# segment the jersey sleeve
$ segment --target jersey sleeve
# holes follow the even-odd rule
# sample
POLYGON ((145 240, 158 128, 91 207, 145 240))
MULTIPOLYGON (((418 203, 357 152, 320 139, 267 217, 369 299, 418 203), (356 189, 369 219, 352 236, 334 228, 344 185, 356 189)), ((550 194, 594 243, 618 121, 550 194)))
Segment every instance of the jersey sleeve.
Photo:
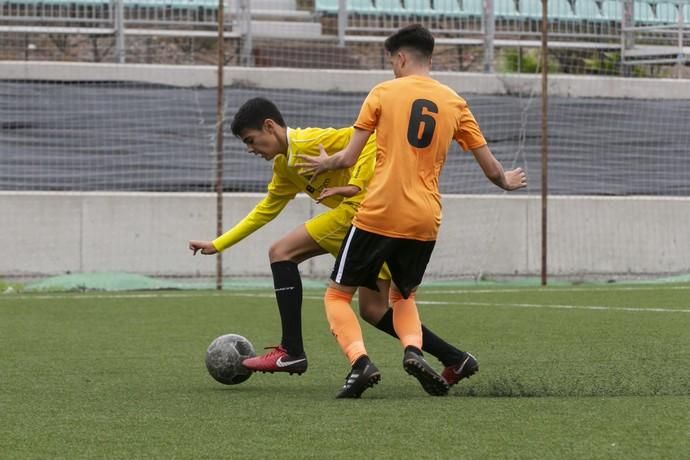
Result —
POLYGON ((268 186, 268 193, 254 208, 248 215, 229 230, 222 235, 215 239, 212 243, 216 250, 222 251, 232 246, 248 236, 275 218, 284 209, 288 202, 294 198, 299 190, 288 180, 281 175, 274 172, 273 178, 268 186))
POLYGON ((303 155, 318 156, 320 152, 319 146, 322 145, 327 152, 331 154, 343 149, 347 144, 351 136, 352 128, 342 128, 338 129, 332 128, 304 128, 291 130, 289 140, 291 153, 289 157, 287 166, 294 167, 297 155, 303 155))
POLYGON ((376 129, 381 110, 381 104, 379 94, 379 87, 377 86, 371 90, 361 107, 360 112, 354 126, 360 129, 372 132, 376 129))
POLYGON ((455 140, 464 151, 472 150, 483 146, 487 144, 478 124, 464 100, 461 104, 460 111, 459 122, 454 137, 455 140))
POLYGON ((353 185, 358 187, 361 191, 365 191, 369 182, 373 176, 376 162, 376 144, 375 135, 371 135, 369 139, 358 158, 358 159, 352 170, 348 185, 353 185))

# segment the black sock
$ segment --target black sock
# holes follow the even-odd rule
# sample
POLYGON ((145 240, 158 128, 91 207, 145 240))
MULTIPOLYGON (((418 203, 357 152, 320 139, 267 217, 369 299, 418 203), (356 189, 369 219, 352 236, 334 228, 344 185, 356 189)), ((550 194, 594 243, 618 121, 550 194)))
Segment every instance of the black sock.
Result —
MULTIPOLYGON (((438 359, 446 366, 456 364, 462 360, 463 356, 463 352, 443 340, 422 324, 423 345, 422 350, 430 354, 438 359)), ((386 312, 375 326, 380 330, 387 333, 392 336, 398 338, 393 326, 393 311, 391 307, 386 312)))
POLYGON ((286 350, 288 354, 295 357, 300 356, 304 353, 301 324, 302 286, 300 274, 296 263, 289 261, 281 261, 270 264, 273 275, 275 294, 281 318, 282 336, 281 344, 286 350))
POLYGON ((366 355, 361 355, 355 362, 352 367, 354 369, 358 369, 362 370, 363 369, 371 362, 368 356, 366 355))

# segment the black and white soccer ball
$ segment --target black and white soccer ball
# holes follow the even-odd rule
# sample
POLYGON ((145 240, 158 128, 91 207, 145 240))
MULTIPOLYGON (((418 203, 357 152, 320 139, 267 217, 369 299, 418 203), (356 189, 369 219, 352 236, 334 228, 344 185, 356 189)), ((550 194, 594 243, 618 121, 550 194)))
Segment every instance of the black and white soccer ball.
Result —
POLYGON ((247 380, 253 372, 242 365, 242 360, 256 356, 255 350, 251 342, 243 336, 236 334, 227 334, 218 337, 212 341, 207 350, 205 360, 206 367, 210 375, 217 381, 223 384, 230 385, 238 384, 247 380))

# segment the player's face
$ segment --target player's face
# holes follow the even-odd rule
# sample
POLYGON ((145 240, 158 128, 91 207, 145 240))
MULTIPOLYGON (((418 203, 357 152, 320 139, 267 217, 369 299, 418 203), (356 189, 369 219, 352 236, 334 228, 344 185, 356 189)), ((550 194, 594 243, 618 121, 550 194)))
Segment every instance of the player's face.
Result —
POLYGON ((274 160, 275 156, 281 153, 281 147, 276 133, 274 124, 271 120, 267 120, 261 130, 253 129, 246 129, 240 132, 240 137, 247 148, 248 152, 258 155, 268 161, 274 160))

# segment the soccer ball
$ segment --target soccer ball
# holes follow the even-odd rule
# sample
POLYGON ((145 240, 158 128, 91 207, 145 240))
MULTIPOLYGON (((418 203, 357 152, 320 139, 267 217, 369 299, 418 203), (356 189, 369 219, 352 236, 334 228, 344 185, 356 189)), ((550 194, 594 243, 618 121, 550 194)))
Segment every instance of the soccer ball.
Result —
POLYGON ((235 334, 227 334, 218 337, 212 341, 207 350, 205 360, 206 367, 210 375, 217 381, 223 384, 230 385, 238 384, 247 380, 253 372, 242 365, 242 360, 256 356, 255 350, 251 342, 241 335, 235 334))

